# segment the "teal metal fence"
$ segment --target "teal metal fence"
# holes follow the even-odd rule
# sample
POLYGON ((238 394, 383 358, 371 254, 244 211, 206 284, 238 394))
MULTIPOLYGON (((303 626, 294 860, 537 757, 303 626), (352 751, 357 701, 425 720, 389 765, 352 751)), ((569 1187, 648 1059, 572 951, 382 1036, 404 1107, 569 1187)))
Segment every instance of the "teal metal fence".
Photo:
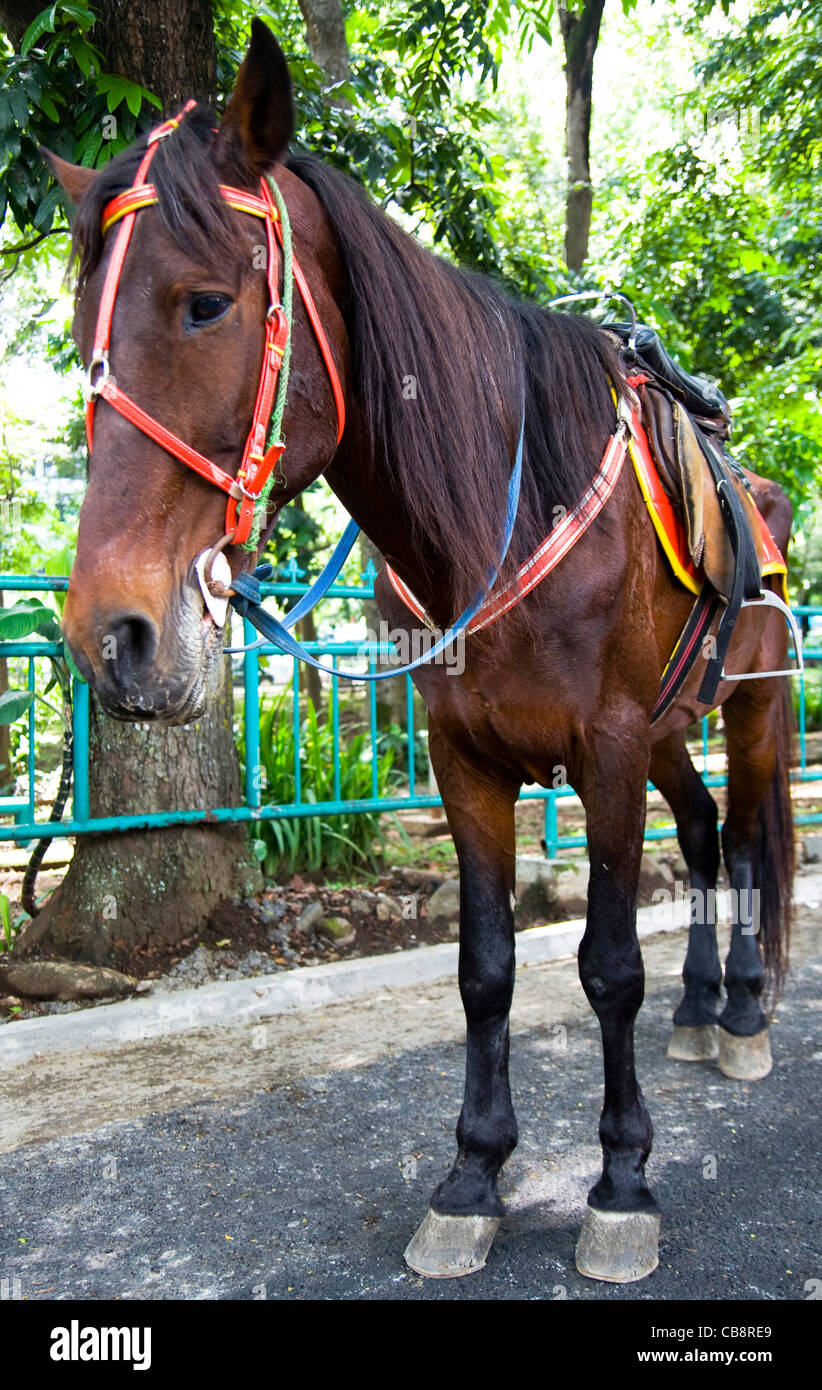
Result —
MULTIPOLYGON (((297 663, 293 662, 291 714, 294 732, 294 800, 277 806, 263 801, 260 774, 260 658, 281 655, 273 646, 262 646, 242 656, 243 711, 242 728, 245 751, 244 801, 242 805, 154 813, 126 810, 117 815, 102 817, 90 815, 89 766, 89 687, 76 679, 73 685, 73 782, 71 815, 56 824, 37 817, 36 792, 37 702, 32 702, 27 713, 28 739, 24 793, 0 799, 0 817, 11 818, 12 824, 0 825, 0 841, 28 842, 41 837, 60 837, 210 822, 247 822, 379 811, 404 811, 443 805, 436 792, 419 790, 415 762, 415 710, 411 677, 398 677, 405 685, 406 748, 405 779, 408 788, 396 795, 378 795, 378 709, 376 687, 372 682, 365 698, 370 733, 372 796, 353 800, 340 797, 340 717, 339 676, 330 677, 329 707, 334 737, 334 798, 319 801, 304 793, 301 754, 300 690, 297 663)), ((559 835, 559 802, 576 794, 569 786, 523 790, 519 800, 544 802, 544 837, 549 858, 560 850, 584 845, 584 834, 559 835)), ((336 666, 351 656, 364 656, 371 670, 394 650, 389 644, 329 641, 306 642, 308 649, 336 666)), ((61 653, 60 645, 34 640, 0 642, 0 658, 25 660, 28 690, 35 690, 35 662, 61 653)), ((795 780, 809 783, 822 780, 822 767, 813 766, 808 756, 806 683, 801 676, 798 715, 800 758, 795 780)), ((59 592, 68 588, 64 577, 0 575, 0 591, 59 592)), ((373 598, 373 581, 357 585, 334 585, 327 598, 362 600, 373 598)), ((702 778, 709 788, 726 785, 725 775, 709 772, 708 719, 702 721, 702 778)), ((263 594, 280 599, 301 596, 309 586, 293 581, 263 584, 263 594)), ((674 838, 673 824, 647 829, 647 842, 674 838)), ((822 607, 799 606, 793 610, 801 621, 822 615, 822 607)), ((822 662, 822 650, 809 645, 804 652, 806 665, 822 662)), ((822 813, 798 814, 797 824, 822 823, 822 813)), ((244 621, 244 643, 252 642, 258 634, 244 621)))

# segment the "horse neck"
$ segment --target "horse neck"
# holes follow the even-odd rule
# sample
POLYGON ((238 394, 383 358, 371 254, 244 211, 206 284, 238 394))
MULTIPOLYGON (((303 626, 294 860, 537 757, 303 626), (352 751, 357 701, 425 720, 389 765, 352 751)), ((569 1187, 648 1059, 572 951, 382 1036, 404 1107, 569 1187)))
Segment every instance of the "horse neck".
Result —
POLYGON ((435 617, 444 623, 453 617, 453 598, 449 581, 450 568, 448 558, 412 534, 411 522, 393 488, 389 460, 369 456, 361 441, 352 429, 345 437, 325 478, 331 488, 364 533, 435 617))

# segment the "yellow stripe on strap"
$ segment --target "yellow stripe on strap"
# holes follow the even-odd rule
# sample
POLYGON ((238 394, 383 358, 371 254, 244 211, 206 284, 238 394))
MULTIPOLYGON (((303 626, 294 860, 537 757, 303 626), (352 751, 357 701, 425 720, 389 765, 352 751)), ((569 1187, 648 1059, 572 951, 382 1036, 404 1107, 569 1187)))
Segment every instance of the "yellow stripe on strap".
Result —
MULTIPOLYGON (((141 210, 158 202, 157 190, 152 183, 140 186, 129 188, 110 201, 103 212, 102 227, 103 236, 107 233, 111 226, 128 214, 141 210)), ((224 200, 235 210, 262 218, 271 217, 274 222, 280 220, 276 205, 269 205, 252 193, 228 186, 220 185, 220 192, 224 200)))

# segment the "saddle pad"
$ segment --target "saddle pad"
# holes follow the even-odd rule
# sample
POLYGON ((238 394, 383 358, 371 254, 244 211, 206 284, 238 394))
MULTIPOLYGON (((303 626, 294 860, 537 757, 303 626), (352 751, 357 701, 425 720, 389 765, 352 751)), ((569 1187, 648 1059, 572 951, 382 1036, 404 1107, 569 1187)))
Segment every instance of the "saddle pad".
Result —
MULTIPOLYGON (((650 449, 645 429, 635 429, 629 443, 629 449, 640 489, 661 546, 676 578, 693 594, 699 593, 705 578, 703 565, 697 566, 691 556, 686 525, 675 509, 664 487, 650 449)), ((763 575, 781 575, 781 588, 787 601, 786 579, 787 567, 766 523, 751 497, 746 493, 747 502, 754 512, 761 542, 761 571, 763 575)))

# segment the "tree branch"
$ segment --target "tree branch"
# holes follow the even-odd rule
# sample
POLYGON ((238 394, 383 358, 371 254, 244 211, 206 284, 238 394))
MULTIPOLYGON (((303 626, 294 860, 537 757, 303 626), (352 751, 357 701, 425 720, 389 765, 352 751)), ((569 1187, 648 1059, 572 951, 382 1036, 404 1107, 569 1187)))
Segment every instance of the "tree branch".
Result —
POLYGON ((70 234, 70 228, 66 226, 54 228, 40 234, 27 242, 19 243, 10 247, 0 248, 0 255, 4 256, 21 255, 26 251, 32 249, 48 237, 55 235, 65 235, 70 234))

